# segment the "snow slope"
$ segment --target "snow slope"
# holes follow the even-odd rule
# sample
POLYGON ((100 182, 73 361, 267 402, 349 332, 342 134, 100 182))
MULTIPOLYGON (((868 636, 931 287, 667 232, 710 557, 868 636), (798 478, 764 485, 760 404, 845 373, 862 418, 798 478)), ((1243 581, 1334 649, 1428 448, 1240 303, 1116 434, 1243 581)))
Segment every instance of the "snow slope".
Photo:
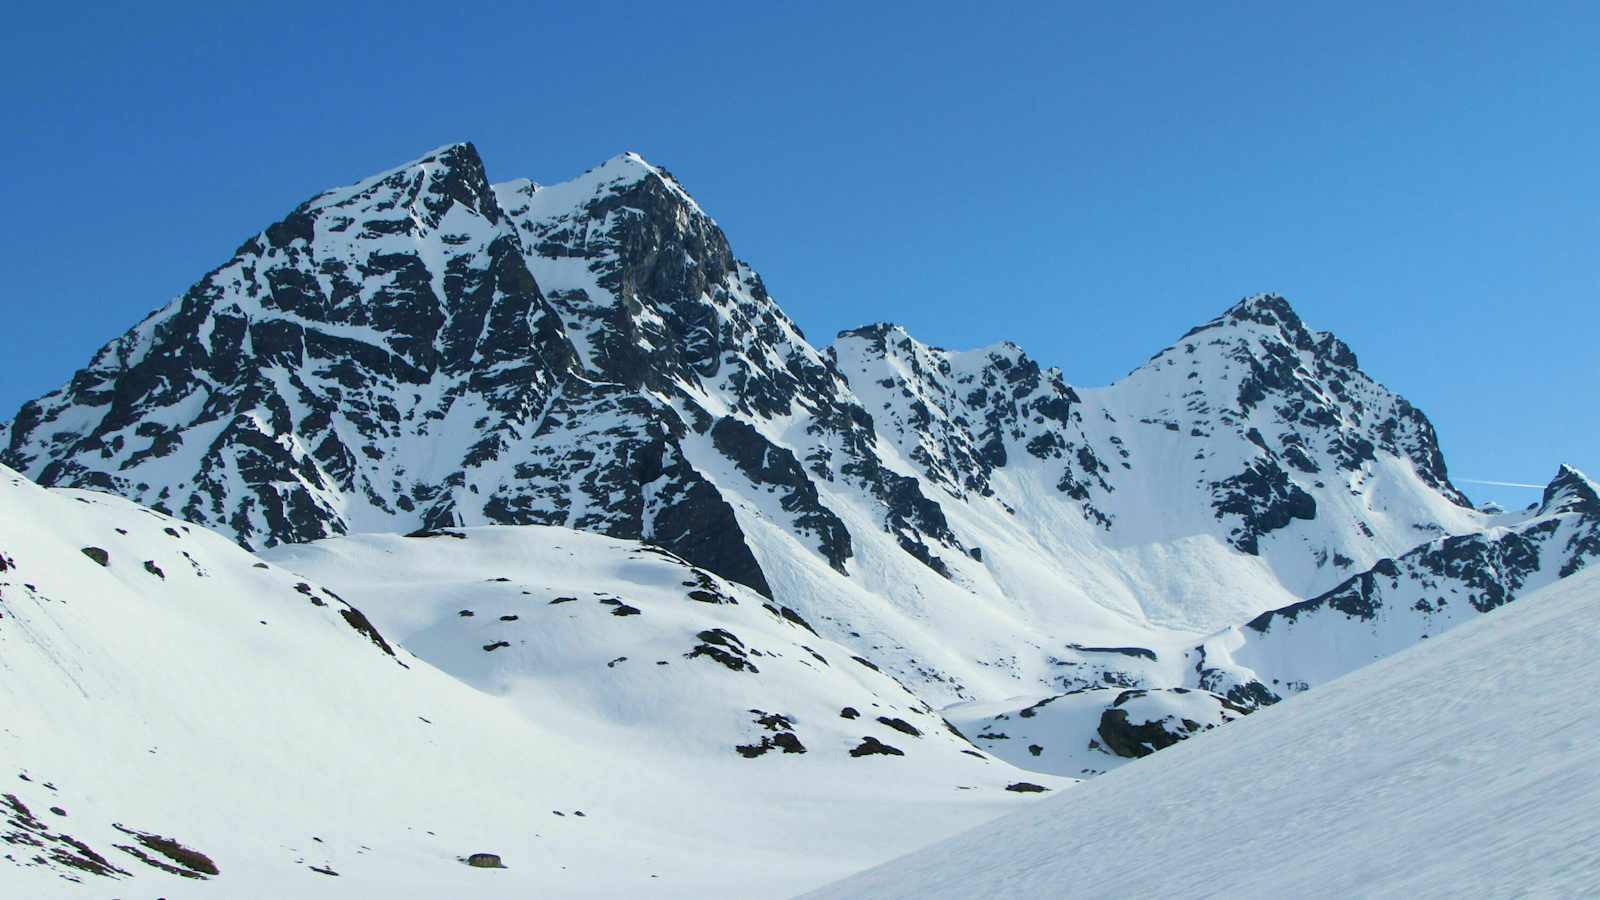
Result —
POLYGON ((1600 725, 1591 714, 1600 661, 1600 572, 1585 572, 1239 723, 1120 769, 1033 807, 810 894, 814 897, 928 898, 1161 896, 1298 897, 1592 896, 1600 892, 1600 821, 1592 814, 1600 800, 1600 725))
POLYGON ((348 591, 255 558, 226 538, 105 494, 41 487, 0 468, 0 857, 0 896, 95 896, 750 896, 813 886, 1031 800, 1005 788, 1028 775, 975 751, 899 685, 750 592, 638 544, 553 528, 471 530, 463 537, 362 537, 294 549, 308 564, 325 559, 351 584, 348 591), (206 856, 193 870, 158 851, 159 836, 206 856), (500 853, 509 869, 471 869, 458 859, 472 852, 500 853), (347 600, 383 608, 377 627, 347 600), (901 751, 852 755, 864 743, 901 751))

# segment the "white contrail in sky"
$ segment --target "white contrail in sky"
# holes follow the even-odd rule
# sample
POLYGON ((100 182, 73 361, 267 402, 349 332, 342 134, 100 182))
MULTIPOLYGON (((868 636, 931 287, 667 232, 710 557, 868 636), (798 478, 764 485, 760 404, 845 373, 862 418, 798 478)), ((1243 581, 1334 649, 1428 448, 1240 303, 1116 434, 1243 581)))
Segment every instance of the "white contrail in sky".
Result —
POLYGON ((1485 485, 1509 487, 1535 489, 1543 489, 1546 485, 1538 484, 1491 480, 1486 480, 1466 478, 1456 478, 1452 480, 1467 483, 1485 485))

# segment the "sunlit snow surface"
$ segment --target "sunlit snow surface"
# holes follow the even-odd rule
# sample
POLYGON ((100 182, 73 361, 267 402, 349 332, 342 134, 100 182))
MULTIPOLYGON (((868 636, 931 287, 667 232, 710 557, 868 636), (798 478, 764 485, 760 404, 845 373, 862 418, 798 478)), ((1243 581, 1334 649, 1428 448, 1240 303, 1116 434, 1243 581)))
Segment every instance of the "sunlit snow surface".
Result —
POLYGON ((1122 768, 1030 808, 819 891, 813 897, 929 898, 1226 896, 1231 897, 1574 897, 1600 894, 1600 727, 1593 690, 1600 681, 1600 572, 1585 572, 1444 634, 1249 718, 1122 768))
POLYGON ((466 529, 461 537, 366 536, 284 549, 285 562, 340 577, 336 585, 261 561, 221 536, 101 493, 42 489, 0 466, 0 897, 283 897, 776 896, 818 885, 1035 800, 1004 788, 1022 779, 1059 787, 1069 782, 1020 771, 974 750, 901 685, 763 603, 763 598, 633 543, 548 527, 466 529), (138 840, 119 827, 171 838, 210 857, 220 873, 206 881, 180 877, 137 859, 138 840), (758 722, 757 710, 783 715, 807 752, 738 753, 779 732, 758 722), (736 670, 695 649, 718 627, 737 637, 750 668, 736 670), (391 653, 351 625, 347 603, 368 607, 391 653), (501 854, 506 870, 469 869, 458 858, 479 851, 501 854), (868 736, 904 755, 850 756, 868 736), (82 869, 86 847, 112 868, 101 875, 82 869), (916 737, 877 720, 880 716, 917 729, 916 737))

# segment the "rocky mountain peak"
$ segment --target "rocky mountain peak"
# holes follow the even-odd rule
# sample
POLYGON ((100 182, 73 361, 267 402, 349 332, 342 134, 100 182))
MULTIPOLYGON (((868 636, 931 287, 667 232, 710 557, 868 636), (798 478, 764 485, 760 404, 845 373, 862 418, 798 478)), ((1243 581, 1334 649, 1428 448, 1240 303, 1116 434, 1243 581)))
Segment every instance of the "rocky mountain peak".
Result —
POLYGON ((1424 483, 1458 506, 1469 507, 1469 501, 1450 482, 1432 425, 1420 411, 1362 371, 1354 352, 1332 333, 1311 331, 1284 298, 1269 293, 1245 298, 1218 317, 1195 328, 1132 375, 1173 409, 1181 406, 1249 436, 1265 451, 1284 456, 1292 467, 1313 475, 1320 470, 1312 445, 1321 445, 1340 470, 1355 472, 1374 460, 1378 449, 1409 460, 1424 483))
POLYGON ((1290 328, 1304 328, 1304 324, 1287 299, 1281 295, 1273 293, 1262 293, 1246 297, 1237 302, 1224 313, 1222 318, 1243 321, 1252 321, 1271 326, 1278 326, 1290 328))
POLYGON ((1215 319, 1189 330, 1179 342, 1214 329, 1248 327, 1262 340, 1271 343, 1279 343, 1296 351, 1312 353, 1317 360, 1332 368, 1354 370, 1360 368, 1356 356, 1345 343, 1330 333, 1314 331, 1307 326, 1285 297, 1276 294, 1264 293, 1243 298, 1215 319))
POLYGON ((1544 490, 1539 507, 1539 514, 1564 513, 1576 513, 1600 517, 1600 485, 1579 470, 1567 464, 1562 464, 1556 475, 1544 490))
POLYGON ((460 204, 465 210, 492 223, 498 222, 502 213, 475 145, 464 142, 442 146, 413 160, 344 187, 331 189, 315 196, 265 233, 270 246, 283 247, 296 238, 312 243, 316 235, 307 230, 308 220, 322 213, 334 217, 328 229, 341 233, 353 223, 351 213, 363 213, 401 224, 381 233, 418 235, 422 231, 437 229, 453 205, 460 204))

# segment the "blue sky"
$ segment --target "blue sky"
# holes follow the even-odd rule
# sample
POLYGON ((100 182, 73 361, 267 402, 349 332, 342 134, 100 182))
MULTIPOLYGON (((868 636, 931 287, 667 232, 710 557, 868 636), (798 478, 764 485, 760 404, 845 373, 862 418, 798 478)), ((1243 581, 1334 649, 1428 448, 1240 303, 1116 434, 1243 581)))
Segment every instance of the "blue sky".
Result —
MULTIPOLYGON (((959 348, 1012 338, 1079 385, 1108 383, 1246 293, 1283 292, 1311 325, 1340 334, 1375 377, 1406 395, 1436 422, 1453 477, 1543 483, 1564 460, 1600 476, 1596 333, 1600 333, 1600 7, 1593 4, 1048 4, 1035 7, 938 3, 863 11, 862 4, 610 4, 208 4, 11 9, 0 42, 0 94, 8 122, 0 149, 9 214, 0 218, 0 417, 65 380, 96 348, 175 295, 304 198, 462 138, 476 142, 494 179, 561 180, 627 148, 671 169, 714 216, 815 343, 868 320, 897 320, 926 341, 959 348)), ((1463 483, 1475 498, 1526 504, 1537 492, 1463 483)))

